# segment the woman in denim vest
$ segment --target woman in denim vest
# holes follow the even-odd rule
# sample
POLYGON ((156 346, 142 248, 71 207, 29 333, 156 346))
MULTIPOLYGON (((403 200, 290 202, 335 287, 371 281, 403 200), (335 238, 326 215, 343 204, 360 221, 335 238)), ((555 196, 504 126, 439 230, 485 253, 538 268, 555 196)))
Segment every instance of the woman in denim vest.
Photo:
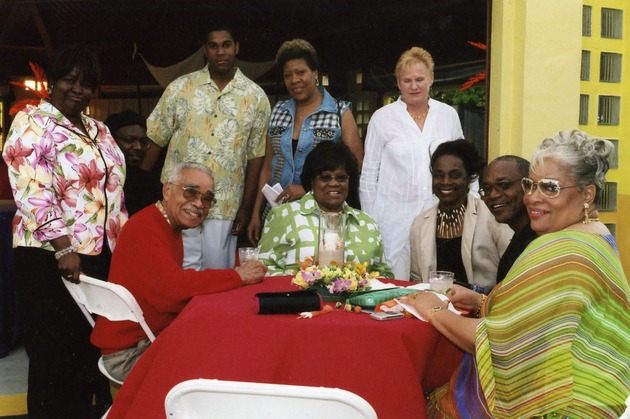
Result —
MULTIPOLYGON (((276 202, 285 203, 299 199, 306 193, 299 182, 306 156, 320 141, 343 141, 350 149, 357 159, 360 167, 363 159, 363 146, 352 112, 347 112, 351 106, 350 102, 336 100, 323 88, 318 86, 318 57, 313 45, 299 38, 283 43, 276 56, 277 67, 282 70, 284 83, 292 99, 276 103, 270 118, 265 159, 259 183, 259 189, 248 230, 248 236, 251 242, 256 244, 260 238, 261 224, 261 212, 265 207, 265 200, 261 190, 265 184, 274 185, 279 182, 284 191, 277 197, 276 202)), ((358 207, 358 197, 349 197, 349 204, 358 207)))

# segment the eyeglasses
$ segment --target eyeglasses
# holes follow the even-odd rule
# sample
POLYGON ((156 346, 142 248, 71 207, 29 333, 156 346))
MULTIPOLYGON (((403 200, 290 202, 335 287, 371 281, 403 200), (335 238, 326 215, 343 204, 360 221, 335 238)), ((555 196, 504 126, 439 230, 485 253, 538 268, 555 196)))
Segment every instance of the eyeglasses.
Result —
POLYGON ((559 181, 555 179, 542 179, 537 182, 530 178, 525 177, 521 181, 521 185, 524 191, 525 195, 531 195, 537 188, 541 195, 547 198, 555 198, 559 196, 561 190, 574 187, 578 187, 581 185, 576 185, 561 187, 559 181))
POLYGON ((134 137, 120 137, 116 139, 129 147, 131 147, 137 142, 140 146, 140 147, 144 149, 149 148, 150 144, 150 139, 147 137, 140 138, 134 137))
POLYGON ((332 181, 333 179, 338 183, 343 183, 348 182, 350 176, 345 174, 341 175, 334 175, 336 176, 328 175, 318 175, 316 176, 321 182, 328 183, 332 181))
POLYGON ((188 186, 183 186, 170 182, 169 183, 182 189, 184 198, 188 201, 196 201, 200 198, 203 208, 210 208, 216 203, 215 194, 214 192, 210 191, 203 193, 196 189, 192 187, 188 186))
POLYGON ((514 183, 519 181, 522 179, 513 179, 515 180, 504 181, 500 181, 493 185, 485 185, 479 189, 479 194, 482 198, 490 195, 494 189, 498 192, 502 192, 505 191, 511 187, 514 183))

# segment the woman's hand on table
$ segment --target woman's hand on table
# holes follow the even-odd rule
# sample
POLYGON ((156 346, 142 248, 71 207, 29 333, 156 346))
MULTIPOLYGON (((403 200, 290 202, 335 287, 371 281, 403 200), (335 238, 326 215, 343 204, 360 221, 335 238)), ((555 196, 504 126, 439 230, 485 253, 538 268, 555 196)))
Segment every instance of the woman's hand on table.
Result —
POLYGON ((236 272, 240 275, 243 285, 249 285, 257 283, 262 281, 268 269, 266 265, 261 262, 257 260, 249 260, 242 265, 235 268, 236 272))
POLYGON ((431 312, 434 307, 442 307, 442 309, 448 309, 448 301, 443 301, 437 296, 435 292, 429 291, 423 291, 418 293, 410 294, 400 299, 402 303, 409 305, 415 309, 421 317, 427 320, 431 318, 431 312))
POLYGON ((297 200, 304 196, 306 192, 305 192, 304 188, 300 185, 294 184, 289 184, 283 191, 275 200, 280 204, 291 202, 297 200))
POLYGON ((453 285, 452 289, 448 293, 449 300, 458 311, 473 313, 480 308, 482 301, 482 296, 477 292, 462 286, 457 285, 453 285))

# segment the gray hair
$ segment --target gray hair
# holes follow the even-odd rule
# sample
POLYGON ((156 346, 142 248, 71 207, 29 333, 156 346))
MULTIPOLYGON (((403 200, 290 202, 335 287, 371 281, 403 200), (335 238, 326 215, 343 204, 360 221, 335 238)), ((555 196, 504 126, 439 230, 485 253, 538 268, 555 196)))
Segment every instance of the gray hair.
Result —
POLYGON ((200 163, 188 161, 185 161, 176 165, 171 169, 166 182, 173 183, 178 181, 182 173, 186 169, 194 169, 199 170, 208 175, 214 180, 213 172, 206 166, 200 163))
POLYGON ((543 159, 550 158, 564 164, 568 167, 571 178, 579 185, 582 190, 588 185, 593 184, 596 188, 595 202, 597 202, 605 185, 605 176, 609 168, 610 160, 614 147, 610 141, 589 136, 586 132, 579 130, 559 131, 554 137, 544 139, 534 152, 532 159, 532 170, 543 166, 543 159))

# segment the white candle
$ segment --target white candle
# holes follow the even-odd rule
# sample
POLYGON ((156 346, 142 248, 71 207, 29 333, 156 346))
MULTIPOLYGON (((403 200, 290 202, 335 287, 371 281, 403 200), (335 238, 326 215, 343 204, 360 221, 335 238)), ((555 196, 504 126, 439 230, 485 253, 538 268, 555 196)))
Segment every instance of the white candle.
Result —
POLYGON ((339 236, 337 232, 332 230, 328 230, 324 232, 323 249, 329 251, 333 251, 337 249, 337 243, 339 236))

